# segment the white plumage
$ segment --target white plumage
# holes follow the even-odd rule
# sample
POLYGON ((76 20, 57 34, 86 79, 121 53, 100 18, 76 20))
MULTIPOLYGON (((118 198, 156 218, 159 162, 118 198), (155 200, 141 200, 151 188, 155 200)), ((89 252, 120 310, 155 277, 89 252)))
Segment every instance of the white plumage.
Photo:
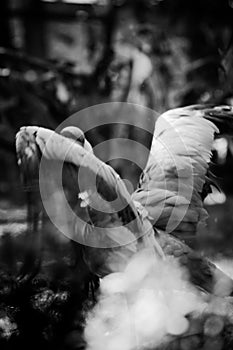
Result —
MULTIPOLYGON (((177 251, 177 245, 180 254, 188 257, 191 250, 181 242, 165 233, 172 233, 176 235, 194 234, 198 224, 206 218, 206 212, 203 206, 204 190, 214 137, 219 131, 215 122, 220 123, 224 120, 231 123, 232 119, 232 109, 228 107, 206 108, 202 106, 190 106, 169 111, 160 116, 156 124, 149 159, 140 180, 138 188, 131 197, 119 176, 112 168, 101 161, 92 153, 90 143, 86 148, 87 143, 81 130, 65 128, 64 137, 52 131, 38 127, 22 127, 16 137, 16 148, 21 170, 27 183, 38 177, 40 158, 46 164, 48 193, 56 186, 56 176, 54 164, 64 161, 63 178, 66 190, 70 193, 77 193, 74 209, 77 219, 68 220, 68 229, 72 231, 71 236, 84 245, 84 259, 91 271, 101 277, 112 272, 122 271, 131 257, 140 249, 153 246, 156 254, 161 259, 164 255, 158 243, 165 249, 169 245, 177 251), (154 233, 153 226, 163 231, 160 237, 154 233), (82 176, 78 180, 78 175, 81 171, 82 176)), ((212 288, 212 279, 211 274, 216 267, 208 262, 204 263, 198 255, 202 267, 197 271, 202 275, 200 279, 196 272, 191 277, 196 284, 207 290, 212 288)), ((65 216, 67 212, 59 210, 60 214, 65 216)), ((53 201, 50 201, 51 206, 59 205, 53 201)), ((188 268, 192 269, 192 263, 188 268)))
POLYGON ((162 258, 163 254, 155 239, 152 226, 147 218, 141 215, 134 204, 123 182, 115 171, 77 143, 50 130, 38 127, 22 127, 16 137, 16 147, 18 156, 21 161, 21 167, 24 172, 25 165, 30 168, 34 167, 34 171, 26 174, 27 178, 35 177, 36 168, 39 173, 39 163, 41 163, 40 174, 41 191, 46 197, 46 207, 52 207, 52 215, 59 215, 52 218, 59 227, 61 218, 66 223, 61 225, 60 229, 70 230, 70 237, 85 246, 84 258, 91 271, 102 277, 111 272, 121 270, 125 267, 131 256, 143 247, 154 246, 156 254, 162 258), (57 188, 62 190, 58 172, 62 169, 66 171, 65 183, 70 191, 77 191, 77 204, 80 208, 75 208, 75 215, 70 215, 65 196, 56 196, 56 202, 52 196, 57 188), (80 183, 82 187, 81 200, 78 194, 80 183), (83 205, 83 189, 85 193, 85 199, 88 205, 83 205), (61 168, 57 167, 57 162, 64 162, 61 168), (78 171, 82 173, 78 183, 78 171), (53 209, 59 207, 57 211, 53 209))
POLYGON ((204 118, 204 110, 196 110, 191 107, 173 109, 160 116, 156 124, 149 158, 137 190, 133 197, 145 207, 154 221, 155 226, 169 232, 181 232, 188 233, 188 231, 195 233, 197 224, 204 219, 206 219, 206 212, 203 206, 201 195, 205 179, 211 156, 211 151, 215 133, 219 133, 217 127, 211 122, 204 118))

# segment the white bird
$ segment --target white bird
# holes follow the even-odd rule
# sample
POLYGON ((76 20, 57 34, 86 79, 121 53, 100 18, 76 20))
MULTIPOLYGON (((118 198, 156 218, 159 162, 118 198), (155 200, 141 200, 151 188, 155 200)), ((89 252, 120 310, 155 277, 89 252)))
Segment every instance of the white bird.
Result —
MULTIPOLYGON (((39 127, 22 127, 16 136, 16 148, 19 165, 24 178, 24 185, 30 189, 39 178, 39 166, 43 163, 42 180, 50 207, 58 208, 56 212, 66 222, 62 229, 68 230, 70 237, 83 245, 83 260, 93 274, 102 277, 112 272, 122 271, 131 257, 139 250, 145 247, 154 247, 155 254, 160 258, 164 257, 164 252, 179 257, 191 270, 191 279, 198 286, 208 291, 213 291, 215 266, 186 246, 180 239, 185 238, 185 234, 195 234, 198 224, 206 218, 206 211, 202 206, 209 180, 207 176, 213 142, 219 126, 232 125, 233 109, 227 106, 219 107, 191 106, 171 110, 161 115, 156 123, 149 159, 140 180, 138 189, 130 196, 122 180, 112 168, 101 161, 93 154, 91 146, 85 138, 81 130, 73 127, 64 129, 60 135, 50 130, 39 127), (62 209, 66 207, 64 199, 52 196, 59 184, 56 172, 60 163, 63 162, 63 174, 62 179, 65 190, 73 196, 73 208, 75 215, 66 220, 67 211, 62 209), (60 201, 59 208, 56 200, 60 201)), ((229 280, 223 273, 223 279, 229 280)))
POLYGON ((84 139, 80 141, 81 130, 77 128, 65 128, 60 135, 50 130, 39 127, 22 127, 16 136, 16 147, 19 164, 23 175, 25 187, 30 190, 37 186, 38 191, 39 165, 43 163, 40 181, 43 182, 44 193, 48 202, 47 207, 51 208, 53 220, 57 223, 57 219, 62 218, 59 223, 66 234, 79 243, 84 245, 84 258, 91 272, 101 277, 112 272, 124 269, 130 257, 141 247, 154 246, 158 256, 163 257, 162 250, 155 240, 152 225, 143 216, 143 211, 137 209, 120 177, 112 168, 101 161, 92 153, 89 143, 84 139), (62 185, 70 195, 75 194, 76 202, 73 208, 76 214, 69 219, 69 207, 66 211, 66 197, 54 196, 56 189, 60 190, 58 180, 57 182, 59 162, 64 162, 63 167, 62 185), (82 188, 80 193, 80 184, 82 188))

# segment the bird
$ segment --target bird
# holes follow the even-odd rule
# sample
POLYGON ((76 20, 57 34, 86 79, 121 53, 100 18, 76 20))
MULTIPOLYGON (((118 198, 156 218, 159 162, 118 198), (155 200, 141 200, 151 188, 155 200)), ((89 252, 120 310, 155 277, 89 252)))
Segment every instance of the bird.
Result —
POLYGON ((124 183, 114 169, 97 158, 83 132, 78 127, 67 127, 59 133, 52 130, 34 126, 21 127, 16 136, 16 153, 25 188, 32 189, 42 183, 42 193, 46 207, 53 208, 52 213, 66 223, 61 228, 68 233, 69 237, 81 245, 82 260, 92 274, 100 278, 114 272, 122 271, 132 256, 142 249, 152 247, 157 258, 164 259, 171 254, 189 269, 191 281, 202 290, 213 293, 216 276, 227 286, 226 295, 230 294, 233 287, 232 280, 207 259, 187 245, 187 238, 195 236, 198 225, 206 220, 207 214, 203 206, 203 200, 210 190, 211 180, 209 174, 209 167, 213 142, 218 133, 231 133, 233 129, 233 109, 228 106, 214 106, 194 105, 170 110, 160 115, 155 124, 152 143, 147 163, 141 175, 136 191, 130 196, 124 183), (57 188, 61 189, 61 182, 67 195, 55 198, 53 194, 57 188), (75 214, 70 216, 66 201, 72 204, 72 209, 75 214), (58 176, 61 167, 61 180, 58 176))
MULTIPOLYGON (((29 190, 29 194, 39 190, 39 172, 42 162, 45 173, 41 175, 45 194, 44 205, 47 200, 47 205, 52 211, 51 217, 55 220, 61 218, 59 223, 69 236, 82 247, 79 251, 89 272, 97 276, 102 277, 112 272, 124 269, 131 256, 141 247, 149 247, 153 246, 157 255, 163 257, 162 249, 156 242, 153 232, 153 228, 149 221, 144 222, 142 216, 131 199, 124 183, 113 169, 94 156, 90 143, 85 139, 83 132, 79 128, 67 127, 58 134, 51 130, 40 127, 22 127, 16 136, 16 147, 18 162, 25 188, 29 190), (67 196, 61 197, 58 190, 60 186, 57 182, 58 167, 63 160, 62 191, 68 192, 68 202, 71 203, 76 215, 69 219, 69 208, 65 211, 67 196), (81 171, 81 179, 82 191, 79 187, 78 178, 81 171)), ((37 215, 41 208, 35 205, 37 215)), ((30 221, 34 223, 35 215, 30 221)))

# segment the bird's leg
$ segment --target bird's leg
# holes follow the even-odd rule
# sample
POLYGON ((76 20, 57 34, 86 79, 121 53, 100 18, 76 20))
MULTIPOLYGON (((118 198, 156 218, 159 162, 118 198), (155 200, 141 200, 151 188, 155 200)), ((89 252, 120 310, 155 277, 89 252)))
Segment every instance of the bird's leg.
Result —
POLYGON ((75 259, 74 264, 72 264, 71 268, 77 270, 78 274, 78 278, 80 286, 84 293, 88 298, 89 294, 90 292, 91 294, 92 300, 95 301, 95 293, 96 291, 99 287, 99 278, 90 271, 83 258, 83 249, 84 249, 81 245, 74 241, 71 241, 71 243, 73 250, 75 254, 75 259))
POLYGON ((28 228, 26 240, 25 245, 25 256, 24 261, 19 273, 18 280, 21 282, 25 282, 31 280, 35 277, 39 270, 41 265, 42 251, 42 242, 41 242, 43 215, 40 205, 34 203, 37 203, 32 196, 38 197, 38 193, 28 193, 28 228))

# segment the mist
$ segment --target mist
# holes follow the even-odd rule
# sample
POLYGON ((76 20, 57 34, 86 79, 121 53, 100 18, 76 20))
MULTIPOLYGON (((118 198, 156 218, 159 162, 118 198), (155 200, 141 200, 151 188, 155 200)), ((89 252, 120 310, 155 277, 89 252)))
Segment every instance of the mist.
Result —
POLYGON ((144 249, 136 254, 129 262, 124 272, 120 272, 113 273, 103 278, 101 282, 98 301, 93 310, 89 312, 86 318, 85 337, 88 350, 98 350, 102 349, 113 350, 121 349, 124 350, 148 348, 157 346, 169 340, 169 336, 174 335, 181 335, 187 331, 189 327, 189 322, 186 316, 192 313, 198 315, 205 309, 206 304, 200 292, 188 282, 188 276, 186 271, 180 267, 178 263, 174 258, 170 257, 163 260, 159 260, 152 249, 144 249))

